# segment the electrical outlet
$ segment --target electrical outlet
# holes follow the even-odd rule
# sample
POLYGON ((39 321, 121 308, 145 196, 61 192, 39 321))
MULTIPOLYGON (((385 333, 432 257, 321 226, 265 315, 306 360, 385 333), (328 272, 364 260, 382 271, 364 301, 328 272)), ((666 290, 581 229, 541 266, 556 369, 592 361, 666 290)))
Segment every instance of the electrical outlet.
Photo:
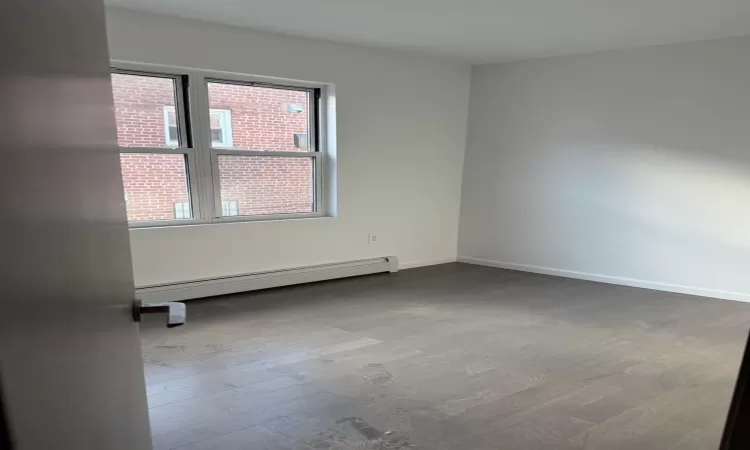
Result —
POLYGON ((379 239, 379 236, 375 234, 369 234, 369 244, 377 244, 379 239))

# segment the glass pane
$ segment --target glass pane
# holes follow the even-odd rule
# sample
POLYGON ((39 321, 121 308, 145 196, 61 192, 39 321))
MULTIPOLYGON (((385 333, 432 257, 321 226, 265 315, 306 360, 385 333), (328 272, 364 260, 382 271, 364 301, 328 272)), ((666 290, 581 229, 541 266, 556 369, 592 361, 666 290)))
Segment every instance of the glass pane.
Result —
POLYGON ((167 111, 167 121, 170 127, 176 127, 177 125, 176 115, 176 111, 169 109, 167 111))
POLYGON ((169 142, 173 142, 175 143, 179 141, 179 136, 178 127, 176 126, 171 126, 171 124, 168 128, 167 132, 168 140, 169 142))
POLYGON ((227 215, 231 214, 244 216, 269 214, 314 213, 313 202, 314 182, 312 158, 298 157, 241 156, 218 155, 219 176, 223 213, 227 215))
POLYGON ((214 82, 208 82, 209 101, 211 110, 211 126, 213 130, 220 126, 229 132, 221 147, 226 147, 244 150, 269 151, 310 151, 307 136, 309 132, 309 91, 292 90, 214 82), (215 114, 213 110, 223 110, 227 112, 223 117, 215 114), (304 139, 295 136, 305 135, 304 139))
POLYGON ((238 203, 234 199, 229 201, 222 201, 222 216, 235 216, 239 215, 238 212, 238 203))
POLYGON ((174 204, 174 219, 190 219, 191 217, 190 208, 190 204, 187 202, 179 202, 174 204))
POLYGON ((185 155, 174 154, 122 153, 120 156, 125 193, 128 221, 150 221, 184 219, 192 219, 192 212, 190 206, 185 155))
POLYGON ((211 129, 211 133, 212 143, 219 144, 223 143, 223 139, 222 130, 220 129, 211 129))
POLYGON ((171 78, 113 73, 112 82, 115 110, 118 132, 118 142, 121 147, 176 147, 180 145, 177 131, 177 121, 175 109, 175 80, 171 78), (169 125, 173 127, 174 135, 170 136, 169 125))

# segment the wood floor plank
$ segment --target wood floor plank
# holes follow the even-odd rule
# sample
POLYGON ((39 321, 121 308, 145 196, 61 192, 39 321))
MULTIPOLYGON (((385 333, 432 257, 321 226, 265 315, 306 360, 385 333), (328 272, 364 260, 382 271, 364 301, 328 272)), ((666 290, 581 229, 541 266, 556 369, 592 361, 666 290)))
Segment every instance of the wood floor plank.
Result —
POLYGON ((305 444, 297 443, 285 436, 274 432, 262 426, 253 426, 226 434, 216 438, 212 438, 182 447, 185 450, 246 450, 251 448, 254 450, 292 450, 308 448, 305 444), (250 448, 248 443, 252 443, 250 448))
POLYGON ((154 446, 156 450, 308 449, 312 448, 357 449, 646 450, 706 450, 717 448, 750 321, 750 305, 739 303, 459 264, 448 264, 390 274, 334 281, 188 302, 189 323, 184 327, 168 331, 157 318, 147 318, 141 329, 154 446))

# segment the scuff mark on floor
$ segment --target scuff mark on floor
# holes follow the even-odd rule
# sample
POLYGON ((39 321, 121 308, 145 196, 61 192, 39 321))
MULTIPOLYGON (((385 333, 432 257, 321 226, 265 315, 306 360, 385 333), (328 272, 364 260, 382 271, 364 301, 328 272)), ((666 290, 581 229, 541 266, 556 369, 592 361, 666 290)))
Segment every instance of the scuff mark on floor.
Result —
POLYGON ((355 417, 348 417, 338 420, 337 423, 339 424, 347 422, 357 431, 368 440, 375 440, 381 438, 385 434, 379 430, 365 422, 361 418, 355 417))
POLYGON ((162 349, 167 349, 184 350, 188 347, 184 345, 158 345, 160 346, 155 346, 155 348, 162 349))
POLYGON ((396 435, 397 431, 391 430, 384 432, 369 424, 359 417, 346 417, 336 421, 336 425, 348 424, 362 436, 367 440, 355 443, 346 437, 346 433, 332 433, 327 436, 327 439, 319 439, 313 443, 314 448, 340 448, 339 444, 345 444, 347 448, 382 450, 412 449, 416 448, 410 442, 408 437, 396 435), (325 445, 330 445, 329 447, 325 447, 325 445))
POLYGON ((371 383, 383 385, 388 384, 392 382, 394 378, 392 374, 380 363, 367 363, 364 367, 369 373, 365 374, 365 376, 371 383))

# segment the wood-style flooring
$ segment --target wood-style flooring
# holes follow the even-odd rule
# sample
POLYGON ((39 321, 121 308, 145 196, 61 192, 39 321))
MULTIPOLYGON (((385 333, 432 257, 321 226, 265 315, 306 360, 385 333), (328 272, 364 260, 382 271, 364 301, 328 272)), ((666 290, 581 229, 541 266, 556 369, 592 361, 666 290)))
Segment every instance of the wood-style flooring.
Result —
POLYGON ((188 322, 183 328, 163 329, 163 316, 150 316, 141 328, 154 448, 158 450, 366 449, 639 450, 710 450, 717 449, 750 321, 750 305, 746 304, 460 264, 446 265, 188 302, 188 322))

